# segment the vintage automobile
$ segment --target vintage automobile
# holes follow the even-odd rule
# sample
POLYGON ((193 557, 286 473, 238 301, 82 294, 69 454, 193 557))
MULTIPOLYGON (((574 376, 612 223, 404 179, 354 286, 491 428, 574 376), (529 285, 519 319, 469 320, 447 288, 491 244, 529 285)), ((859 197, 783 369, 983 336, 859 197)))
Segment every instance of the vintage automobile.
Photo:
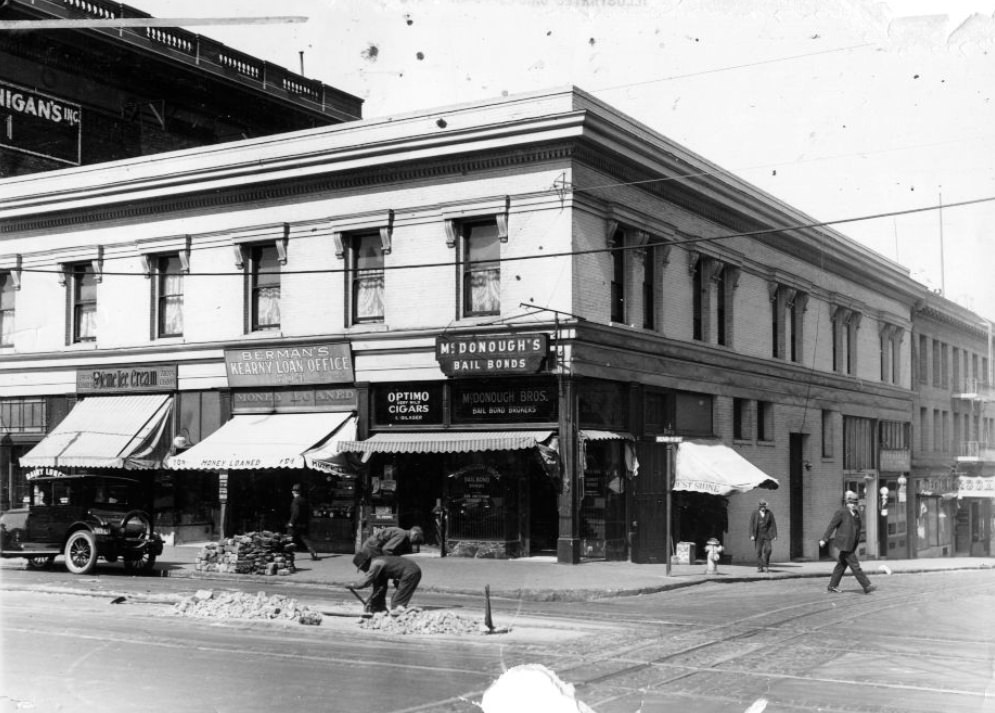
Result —
POLYGON ((121 559, 125 568, 138 571, 152 569, 163 548, 162 538, 153 530, 148 484, 137 478, 83 474, 79 475, 47 475, 30 479, 31 492, 25 505, 0 514, 0 558, 25 558, 28 566, 34 568, 50 566, 58 555, 64 555, 67 569, 77 575, 93 572, 99 557, 111 563, 121 559))

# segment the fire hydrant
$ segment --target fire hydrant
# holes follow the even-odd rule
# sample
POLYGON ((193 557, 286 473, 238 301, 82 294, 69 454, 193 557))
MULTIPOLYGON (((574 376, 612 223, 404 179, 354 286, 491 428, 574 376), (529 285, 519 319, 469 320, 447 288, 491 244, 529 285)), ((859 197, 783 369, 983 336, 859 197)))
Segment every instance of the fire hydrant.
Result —
POLYGON ((717 566, 720 559, 720 555, 724 549, 718 540, 713 537, 708 540, 705 547, 706 555, 706 574, 718 574, 717 566))

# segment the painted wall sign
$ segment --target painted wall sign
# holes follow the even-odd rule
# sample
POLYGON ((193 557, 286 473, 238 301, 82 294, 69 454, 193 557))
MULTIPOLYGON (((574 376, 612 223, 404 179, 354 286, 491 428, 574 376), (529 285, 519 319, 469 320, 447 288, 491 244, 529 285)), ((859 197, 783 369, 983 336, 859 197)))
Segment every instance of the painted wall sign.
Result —
POLYGON ((448 376, 476 376, 496 374, 528 374, 540 371, 549 351, 548 335, 543 333, 476 336, 439 336, 436 341, 436 357, 442 371, 448 376))
POLYGON ((81 106, 58 98, 0 80, 0 147, 47 158, 67 164, 81 165, 81 135, 82 113, 81 106))
POLYGON ((350 383, 354 382, 354 372, 350 346, 347 342, 307 345, 225 350, 225 360, 229 387, 280 386, 350 383))
POLYGON ((409 382, 410 383, 375 386, 373 394, 375 424, 385 426, 398 425, 429 424, 438 425, 443 423, 443 404, 444 392, 442 383, 409 382))
POLYGON ((503 423, 556 421, 558 417, 558 393, 556 382, 545 382, 510 380, 497 380, 494 384, 484 383, 452 382, 452 423, 503 423))
POLYGON ((82 368, 76 371, 77 393, 106 393, 148 391, 171 391, 177 389, 177 364, 169 365, 142 365, 82 368))
POLYGON ((351 411, 357 409, 358 399, 357 390, 351 387, 325 389, 321 388, 302 388, 298 389, 238 391, 232 392, 232 413, 281 413, 304 412, 338 412, 351 411))

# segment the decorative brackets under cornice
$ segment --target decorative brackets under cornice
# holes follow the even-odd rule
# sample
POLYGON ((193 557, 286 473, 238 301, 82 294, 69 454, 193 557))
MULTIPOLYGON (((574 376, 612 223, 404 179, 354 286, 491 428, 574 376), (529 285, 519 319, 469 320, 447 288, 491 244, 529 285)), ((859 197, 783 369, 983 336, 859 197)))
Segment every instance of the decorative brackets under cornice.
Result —
POLYGON ((59 286, 67 286, 69 274, 71 273, 72 265, 82 262, 90 262, 95 278, 96 283, 102 283, 103 276, 102 272, 103 264, 104 247, 101 244, 91 250, 93 256, 88 259, 67 261, 61 264, 61 269, 59 273, 59 286))
POLYGON ((5 271, 9 274, 13 288, 16 292, 21 289, 22 262, 22 254, 18 254, 2 257, 0 257, 0 270, 5 271))

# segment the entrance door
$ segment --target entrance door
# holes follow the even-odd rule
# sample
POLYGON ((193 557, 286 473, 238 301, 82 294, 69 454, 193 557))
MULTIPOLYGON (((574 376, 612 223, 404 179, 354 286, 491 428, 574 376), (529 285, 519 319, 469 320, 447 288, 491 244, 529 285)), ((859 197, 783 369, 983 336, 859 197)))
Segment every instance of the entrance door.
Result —
POLYGON ((798 559, 804 557, 804 527, 803 506, 804 486, 803 479, 804 467, 803 458, 804 434, 792 433, 789 439, 789 525, 790 529, 789 558, 798 559))
POLYGON ((637 441, 636 446, 637 455, 640 465, 638 476, 634 480, 633 496, 632 551, 632 561, 638 563, 663 563, 667 562, 666 543, 666 528, 669 524, 669 515, 666 511, 667 464, 666 447, 655 442, 637 441))

